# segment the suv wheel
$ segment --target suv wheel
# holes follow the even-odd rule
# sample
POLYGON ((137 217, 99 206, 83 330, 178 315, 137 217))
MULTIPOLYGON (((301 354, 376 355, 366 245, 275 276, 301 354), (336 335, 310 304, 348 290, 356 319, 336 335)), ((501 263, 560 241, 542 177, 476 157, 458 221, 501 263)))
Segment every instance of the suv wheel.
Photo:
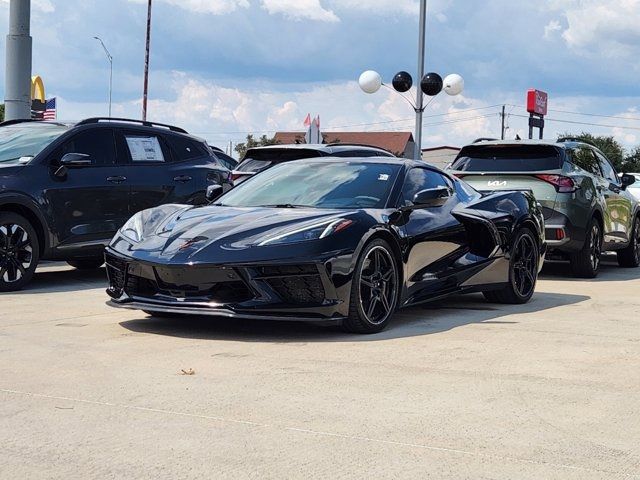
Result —
POLYGON ((640 218, 636 217, 633 224, 633 228, 629 245, 625 248, 617 252, 618 266, 630 268, 637 267, 640 265, 640 218))
POLYGON ((538 245, 531 231, 527 228, 522 228, 516 233, 511 251, 511 255, 509 267, 509 281, 507 286, 500 290, 495 290, 482 292, 486 300, 493 303, 516 304, 524 304, 530 300, 534 292, 538 277, 539 255, 538 245))
POLYGON ((589 222, 587 230, 587 237, 584 246, 580 251, 571 255, 570 261, 572 269, 575 275, 582 278, 595 278, 598 274, 602 252, 603 238, 603 233, 598 220, 594 217, 589 222))
POLYGON ((96 269, 100 267, 104 264, 104 259, 101 257, 97 257, 93 258, 87 258, 68 260, 67 263, 71 266, 79 270, 87 270, 96 269))
POLYGON ((365 246, 357 262, 352 281, 349 314, 348 318, 344 320, 342 326, 345 331, 356 333, 376 333, 381 331, 385 328, 396 308, 400 281, 397 263, 390 247, 384 240, 377 239, 365 246))
POLYGON ((39 245, 36 233, 29 221, 20 215, 12 213, 0 213, 0 292, 21 290, 32 278, 39 260, 39 245))

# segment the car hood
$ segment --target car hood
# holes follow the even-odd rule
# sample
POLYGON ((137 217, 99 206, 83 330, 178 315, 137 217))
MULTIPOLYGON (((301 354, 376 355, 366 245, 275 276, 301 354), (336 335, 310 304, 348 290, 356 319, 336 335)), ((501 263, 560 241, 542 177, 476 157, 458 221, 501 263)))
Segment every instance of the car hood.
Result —
MULTIPOLYGON (((280 253, 276 256, 286 256, 296 250, 295 246, 305 243, 305 249, 311 253, 321 253, 323 240, 313 240, 292 244, 259 246, 261 242, 268 238, 336 219, 357 216, 358 210, 332 210, 305 208, 283 208, 206 206, 177 211, 158 222, 154 232, 143 237, 141 242, 132 245, 129 241, 126 254, 142 260, 169 263, 198 263, 252 261, 271 257, 274 249, 280 253)), ((113 242, 111 246, 117 249, 120 242, 113 242)))

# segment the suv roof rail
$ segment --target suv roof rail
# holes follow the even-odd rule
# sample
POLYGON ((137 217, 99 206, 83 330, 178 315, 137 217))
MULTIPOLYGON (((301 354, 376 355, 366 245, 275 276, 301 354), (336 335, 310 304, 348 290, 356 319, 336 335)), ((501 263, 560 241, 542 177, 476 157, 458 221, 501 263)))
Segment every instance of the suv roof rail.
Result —
POLYGON ((585 143, 595 147, 598 147, 592 141, 577 137, 571 136, 565 136, 558 138, 557 142, 559 143, 570 142, 576 142, 585 143))
POLYGON ((473 144, 486 141, 495 141, 499 139, 487 137, 481 137, 476 139, 471 143, 473 144))
POLYGON ((107 121, 124 122, 141 124, 141 125, 149 127, 163 127, 175 132, 188 134, 187 131, 179 127, 167 124, 160 123, 140 120, 123 118, 111 117, 91 117, 93 118, 88 118, 81 121, 76 124, 77 126, 98 123, 102 121, 107 121))

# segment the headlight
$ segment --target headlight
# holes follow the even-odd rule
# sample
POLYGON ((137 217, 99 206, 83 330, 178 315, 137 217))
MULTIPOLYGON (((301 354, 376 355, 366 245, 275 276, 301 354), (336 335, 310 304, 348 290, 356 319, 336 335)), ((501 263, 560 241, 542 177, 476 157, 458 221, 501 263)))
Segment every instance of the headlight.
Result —
POLYGON ((120 232, 123 236, 132 241, 137 243, 141 241, 142 237, 143 225, 142 212, 139 212, 129 219, 123 226, 120 230, 120 232))
POLYGON ((257 244, 258 246, 296 243, 311 240, 321 239, 345 229, 354 223, 351 219, 334 219, 326 221, 294 230, 289 231, 269 237, 257 244))

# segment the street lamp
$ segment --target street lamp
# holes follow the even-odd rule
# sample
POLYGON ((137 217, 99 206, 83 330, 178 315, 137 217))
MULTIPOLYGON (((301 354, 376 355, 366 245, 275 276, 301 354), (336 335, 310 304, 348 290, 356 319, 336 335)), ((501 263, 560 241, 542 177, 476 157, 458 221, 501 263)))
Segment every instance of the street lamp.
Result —
MULTIPOLYGON (((417 88, 416 102, 414 104, 408 97, 402 96, 412 107, 416 113, 415 134, 415 144, 414 159, 421 159, 422 127, 422 117, 425 109, 424 102, 424 95, 434 97, 444 90, 449 95, 454 96, 460 94, 464 88, 464 80, 459 74, 450 74, 443 79, 439 74, 433 72, 424 74, 424 52, 426 21, 426 0, 421 0, 418 57, 418 77, 420 81, 420 88, 417 88)), ((367 94, 374 94, 383 86, 391 89, 388 85, 384 84, 380 75, 371 69, 361 74, 359 80, 360 88, 367 94)), ((395 75, 392 82, 393 90, 401 94, 409 91, 413 84, 413 80, 409 72, 401 71, 395 75)))
POLYGON ((109 112, 108 116, 111 117, 112 103, 112 89, 113 67, 113 58, 100 37, 94 36, 93 38, 99 41, 102 46, 109 61, 110 65, 109 88, 109 112))

